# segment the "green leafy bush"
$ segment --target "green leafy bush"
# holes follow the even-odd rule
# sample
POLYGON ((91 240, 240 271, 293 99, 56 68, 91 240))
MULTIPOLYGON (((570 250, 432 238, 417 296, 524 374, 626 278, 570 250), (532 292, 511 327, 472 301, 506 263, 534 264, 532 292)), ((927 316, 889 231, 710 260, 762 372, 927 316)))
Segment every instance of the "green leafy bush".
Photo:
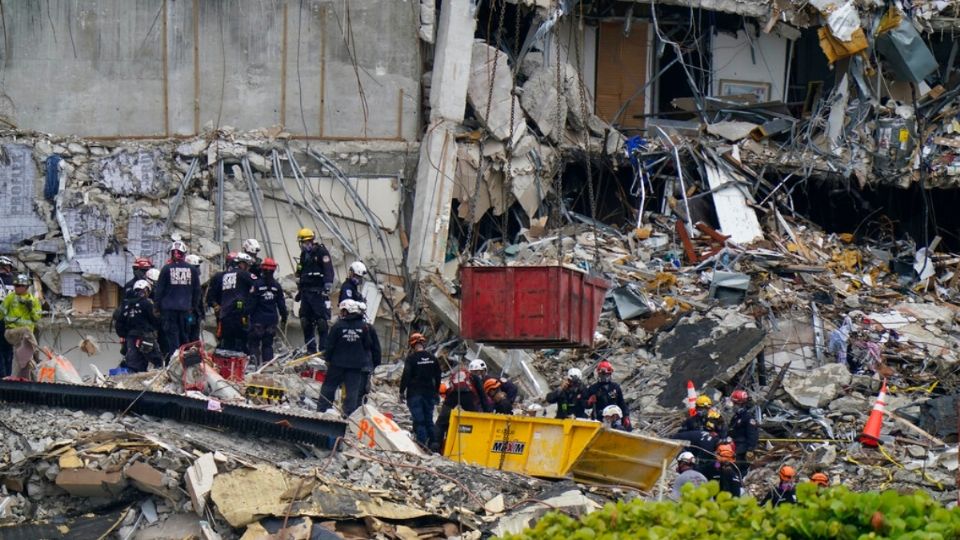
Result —
POLYGON ((653 502, 637 500, 607 504, 603 509, 577 520, 558 512, 548 514, 532 528, 519 535, 507 536, 508 540, 568 539, 574 540, 681 539, 685 540, 714 538, 726 540, 751 539, 881 539, 945 540, 960 538, 960 509, 947 510, 923 492, 901 495, 894 491, 857 493, 841 486, 819 491, 813 483, 798 486, 798 505, 785 504, 775 508, 768 504, 761 507, 753 497, 734 498, 729 493, 720 493, 716 481, 694 489, 685 486, 682 501, 653 502))

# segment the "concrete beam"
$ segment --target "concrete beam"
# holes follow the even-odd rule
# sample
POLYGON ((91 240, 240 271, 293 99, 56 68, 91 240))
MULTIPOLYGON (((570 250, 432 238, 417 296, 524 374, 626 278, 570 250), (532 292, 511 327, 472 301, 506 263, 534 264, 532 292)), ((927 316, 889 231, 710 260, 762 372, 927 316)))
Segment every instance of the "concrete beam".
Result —
POLYGON ((769 17, 771 10, 771 5, 769 0, 623 0, 621 1, 643 4, 655 4, 699 8, 706 10, 737 14, 744 16, 765 19, 769 17))
POLYGON ((443 265, 448 234, 457 159, 457 145, 454 134, 455 123, 439 119, 428 127, 420 148, 414 204, 407 257, 407 267, 412 277, 419 277, 439 270, 443 265))
POLYGON ((431 122, 441 118, 461 123, 464 119, 467 90, 471 67, 471 46, 474 36, 476 21, 476 6, 474 0, 444 0, 441 9, 430 92, 431 122))

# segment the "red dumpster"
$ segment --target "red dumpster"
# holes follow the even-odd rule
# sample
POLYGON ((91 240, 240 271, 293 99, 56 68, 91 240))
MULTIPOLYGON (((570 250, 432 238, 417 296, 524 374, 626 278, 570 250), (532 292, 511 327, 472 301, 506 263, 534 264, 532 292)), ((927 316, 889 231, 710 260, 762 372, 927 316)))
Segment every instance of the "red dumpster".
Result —
POLYGON ((461 298, 460 326, 463 338, 504 348, 574 348, 591 346, 605 295, 611 283, 600 277, 589 275, 579 270, 558 266, 475 267, 460 268, 461 298))

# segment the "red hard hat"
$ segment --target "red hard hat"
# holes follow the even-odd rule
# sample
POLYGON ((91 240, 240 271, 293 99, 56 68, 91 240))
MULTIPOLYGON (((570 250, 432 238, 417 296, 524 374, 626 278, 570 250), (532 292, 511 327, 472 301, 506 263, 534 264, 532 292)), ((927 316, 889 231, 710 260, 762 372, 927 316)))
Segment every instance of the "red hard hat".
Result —
POLYGON ((611 363, 607 361, 602 361, 597 365, 596 370, 599 374, 601 372, 608 373, 613 373, 614 369, 611 363))
POLYGON ((235 252, 229 252, 226 256, 226 260, 227 262, 231 262, 235 261, 239 253, 235 252))
POLYGON ((149 258, 142 257, 138 257, 134 260, 133 267, 135 269, 148 270, 153 268, 153 264, 149 258))
POLYGON ((410 347, 412 347, 419 343, 425 343, 426 339, 424 335, 418 332, 415 332, 409 336, 408 342, 410 347))
POLYGON ((277 262, 273 259, 268 257, 269 258, 265 258, 261 264, 261 269, 269 271, 276 270, 277 266, 277 262))
POLYGON ((747 402, 749 399, 748 393, 744 390, 736 390, 731 394, 731 398, 733 402, 739 404, 747 402))

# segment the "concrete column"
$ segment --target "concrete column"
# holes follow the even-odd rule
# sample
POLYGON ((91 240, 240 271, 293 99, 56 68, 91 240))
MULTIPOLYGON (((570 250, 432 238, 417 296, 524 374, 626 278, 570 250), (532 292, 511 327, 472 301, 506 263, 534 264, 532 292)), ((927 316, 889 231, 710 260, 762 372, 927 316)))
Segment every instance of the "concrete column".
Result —
POLYGON ((407 267, 412 277, 438 270, 443 265, 448 232, 457 160, 457 146, 454 136, 455 123, 441 119, 430 124, 421 144, 417 173, 414 204, 407 258, 407 267))
POLYGON ((444 0, 441 9, 431 83, 430 103, 431 109, 430 122, 440 118, 460 123, 464 120, 466 97, 471 68, 471 54, 476 22, 476 9, 475 0, 444 0))
POLYGON ((453 129, 464 120, 467 91, 471 67, 471 54, 476 22, 476 0, 444 0, 439 19, 430 95, 431 114, 429 124, 420 148, 414 204, 407 257, 407 267, 411 275, 416 277, 437 270, 443 265, 448 233, 457 157, 457 148, 453 129))

